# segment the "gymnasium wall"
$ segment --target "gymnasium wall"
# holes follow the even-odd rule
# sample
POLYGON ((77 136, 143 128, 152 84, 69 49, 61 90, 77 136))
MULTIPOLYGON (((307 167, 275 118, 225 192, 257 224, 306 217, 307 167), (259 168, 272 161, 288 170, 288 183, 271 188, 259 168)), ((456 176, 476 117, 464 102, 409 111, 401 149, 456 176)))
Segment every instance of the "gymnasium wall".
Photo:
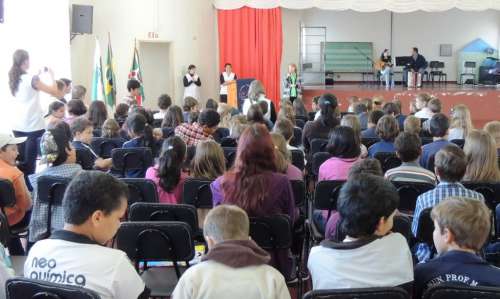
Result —
MULTIPOLYGON (((477 38, 481 38, 494 47, 500 47, 500 11, 465 12, 457 9, 437 13, 417 12, 402 14, 393 14, 393 56, 409 55, 411 47, 417 46, 428 61, 433 60, 444 61, 449 82, 456 80, 458 51, 467 44, 477 38), (439 57, 439 47, 441 43, 453 44, 453 57, 439 57)), ((298 46, 292 48, 292 45, 299 45, 299 34, 287 34, 288 30, 295 33, 295 29, 290 25, 299 26, 301 21, 305 26, 327 26, 327 41, 354 41, 373 42, 374 52, 378 56, 384 48, 390 48, 390 12, 386 11, 371 13, 363 13, 351 11, 331 11, 311 9, 299 11, 283 9, 283 26, 286 46, 283 53, 284 60, 291 60, 296 57, 298 63, 299 51, 298 46)), ((360 75, 342 75, 338 80, 360 80, 360 75)))
MULTIPOLYGON (((196 64, 202 82, 201 93, 202 100, 218 96, 218 64, 216 12, 210 1, 200 0, 181 1, 177 0, 71 0, 70 4, 94 5, 93 35, 78 36, 71 42, 71 60, 72 74, 75 84, 82 84, 90 90, 91 86, 95 37, 99 38, 103 61, 104 61, 108 40, 107 36, 110 31, 115 63, 115 71, 117 82, 117 99, 121 99, 127 92, 126 87, 127 77, 132 61, 134 39, 170 42, 170 56, 173 70, 164 70, 173 74, 174 79, 173 90, 169 90, 165 87, 164 92, 168 93, 176 103, 180 104, 183 93, 182 78, 186 71, 189 64, 196 64), (148 32, 158 32, 158 38, 148 38, 148 32)), ((145 106, 150 107, 156 107, 156 100, 159 94, 148 94, 148 87, 145 86, 146 99, 145 106)))

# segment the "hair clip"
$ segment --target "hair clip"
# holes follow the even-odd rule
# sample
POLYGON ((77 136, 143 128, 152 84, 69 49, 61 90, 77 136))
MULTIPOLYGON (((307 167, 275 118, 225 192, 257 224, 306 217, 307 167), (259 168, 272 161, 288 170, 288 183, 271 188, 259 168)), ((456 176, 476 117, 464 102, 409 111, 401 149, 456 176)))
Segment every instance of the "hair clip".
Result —
POLYGON ((172 144, 171 146, 170 144, 167 148, 167 150, 172 150, 173 148, 172 144))

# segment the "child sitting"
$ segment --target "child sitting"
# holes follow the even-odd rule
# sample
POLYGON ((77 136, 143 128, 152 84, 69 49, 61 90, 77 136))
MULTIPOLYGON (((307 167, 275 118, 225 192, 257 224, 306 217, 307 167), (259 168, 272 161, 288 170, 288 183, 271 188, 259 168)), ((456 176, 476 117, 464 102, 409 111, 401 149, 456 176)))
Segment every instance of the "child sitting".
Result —
POLYGON ((430 120, 430 129, 429 127, 430 132, 433 137, 433 142, 425 145, 422 148, 422 153, 420 161, 420 165, 425 168, 431 171, 434 171, 431 160, 438 151, 450 143, 446 138, 448 131, 449 125, 449 121, 447 116, 441 113, 436 113, 430 120))
POLYGON ((376 131, 377 124, 380 119, 384 116, 384 112, 379 110, 374 110, 376 111, 369 112, 367 128, 361 132, 361 137, 364 138, 378 138, 376 131))
POLYGON ((171 98, 170 96, 166 94, 163 94, 159 96, 157 104, 160 111, 154 114, 153 117, 156 120, 163 120, 164 117, 168 109, 172 104, 171 98))
POLYGON ((484 127, 484 130, 487 132, 494 138, 497 150, 497 156, 500 156, 500 121, 490 121, 492 122, 488 122, 484 127))
POLYGON ((500 269, 489 264, 481 258, 478 254, 482 247, 489 238, 491 223, 491 213, 487 206, 481 201, 458 197, 454 197, 440 203, 432 209, 431 216, 434 222, 434 230, 433 237, 435 246, 440 256, 426 263, 417 265, 415 271, 414 298, 420 298, 425 290, 430 287, 443 283, 465 284, 471 286, 500 286, 500 269))
POLYGON ((368 152, 368 156, 373 158, 377 152, 395 152, 394 141, 397 136, 399 132, 399 127, 394 117, 389 115, 385 115, 377 122, 376 132, 381 141, 375 143, 369 147, 368 152))
POLYGON ((421 142, 419 137, 414 134, 402 132, 398 136, 395 141, 396 154, 402 162, 401 166, 387 170, 385 177, 386 178, 392 181, 418 182, 425 183, 436 184, 436 178, 434 173, 420 166, 419 159, 421 152, 421 142))
POLYGON ((80 150, 78 159, 81 161, 83 169, 90 169, 94 168, 99 169, 103 169, 105 170, 110 168, 112 164, 111 158, 105 159, 100 158, 93 150, 90 146, 92 140, 92 136, 93 128, 92 123, 85 117, 82 116, 75 119, 70 126, 72 135, 73 135, 73 140, 72 144, 75 149, 80 150))
POLYGON ((330 289, 353 288, 384 287, 407 285, 413 281, 413 266, 412 257, 406 240, 400 233, 391 233, 394 216, 399 203, 399 199, 396 189, 392 184, 381 177, 369 174, 361 174, 352 177, 345 183, 340 192, 337 206, 341 216, 340 231, 347 236, 342 242, 335 242, 328 240, 323 241, 320 246, 316 246, 311 249, 308 262, 308 268, 312 277, 313 289, 330 289))
POLYGON ((103 298, 143 299, 148 298, 149 292, 125 253, 122 251, 102 246, 113 238, 127 209, 128 187, 122 182, 108 174, 95 171, 84 171, 75 177, 67 188, 63 199, 64 227, 54 232, 51 238, 37 242, 31 249, 24 265, 24 276, 32 279, 36 279, 83 287, 93 290, 103 298))
POLYGON ((283 136, 287 142, 287 148, 290 150, 297 150, 298 148, 294 146, 291 146, 290 143, 294 136, 294 128, 293 124, 289 119, 283 118, 278 118, 278 119, 275 124, 273 130, 274 133, 277 133, 283 136))
POLYGON ((178 299, 214 299, 237 298, 273 298, 280 299, 291 298, 283 276, 276 270, 269 265, 270 255, 249 238, 249 218, 243 209, 230 205, 222 205, 212 209, 205 219, 203 232, 209 249, 208 253, 202 257, 202 262, 188 269, 181 277, 177 284, 172 297, 178 299))

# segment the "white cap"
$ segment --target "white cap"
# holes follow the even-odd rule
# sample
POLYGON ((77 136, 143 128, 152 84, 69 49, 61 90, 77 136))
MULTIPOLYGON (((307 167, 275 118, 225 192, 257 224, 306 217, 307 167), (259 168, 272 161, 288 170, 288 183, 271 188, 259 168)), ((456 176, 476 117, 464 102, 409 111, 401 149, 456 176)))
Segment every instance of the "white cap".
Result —
POLYGON ((5 145, 9 145, 18 144, 22 143, 26 141, 27 137, 22 137, 16 138, 10 135, 0 133, 0 148, 4 147, 5 145))

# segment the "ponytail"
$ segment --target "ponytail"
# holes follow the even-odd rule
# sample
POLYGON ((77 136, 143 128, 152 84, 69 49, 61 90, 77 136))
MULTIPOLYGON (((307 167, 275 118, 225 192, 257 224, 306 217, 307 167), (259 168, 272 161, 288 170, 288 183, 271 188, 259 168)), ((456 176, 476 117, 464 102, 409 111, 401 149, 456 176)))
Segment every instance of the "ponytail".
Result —
POLYGON ((153 131, 151 127, 147 122, 146 117, 142 114, 138 112, 134 112, 127 117, 126 124, 128 130, 141 137, 142 137, 142 146, 151 148, 152 153, 155 157, 157 152, 156 146, 156 142, 153 136, 153 131))
POLYGON ((322 95, 319 100, 320 112, 320 120, 321 122, 324 126, 332 128, 337 125, 336 112, 337 104, 338 106, 337 98, 332 94, 327 93, 322 95))
POLYGON ((180 181, 182 167, 186 154, 186 145, 180 137, 176 136, 172 136, 167 139, 163 142, 162 151, 159 160, 158 172, 157 175, 159 179, 159 184, 162 189, 167 192, 171 192, 177 186, 180 181))

